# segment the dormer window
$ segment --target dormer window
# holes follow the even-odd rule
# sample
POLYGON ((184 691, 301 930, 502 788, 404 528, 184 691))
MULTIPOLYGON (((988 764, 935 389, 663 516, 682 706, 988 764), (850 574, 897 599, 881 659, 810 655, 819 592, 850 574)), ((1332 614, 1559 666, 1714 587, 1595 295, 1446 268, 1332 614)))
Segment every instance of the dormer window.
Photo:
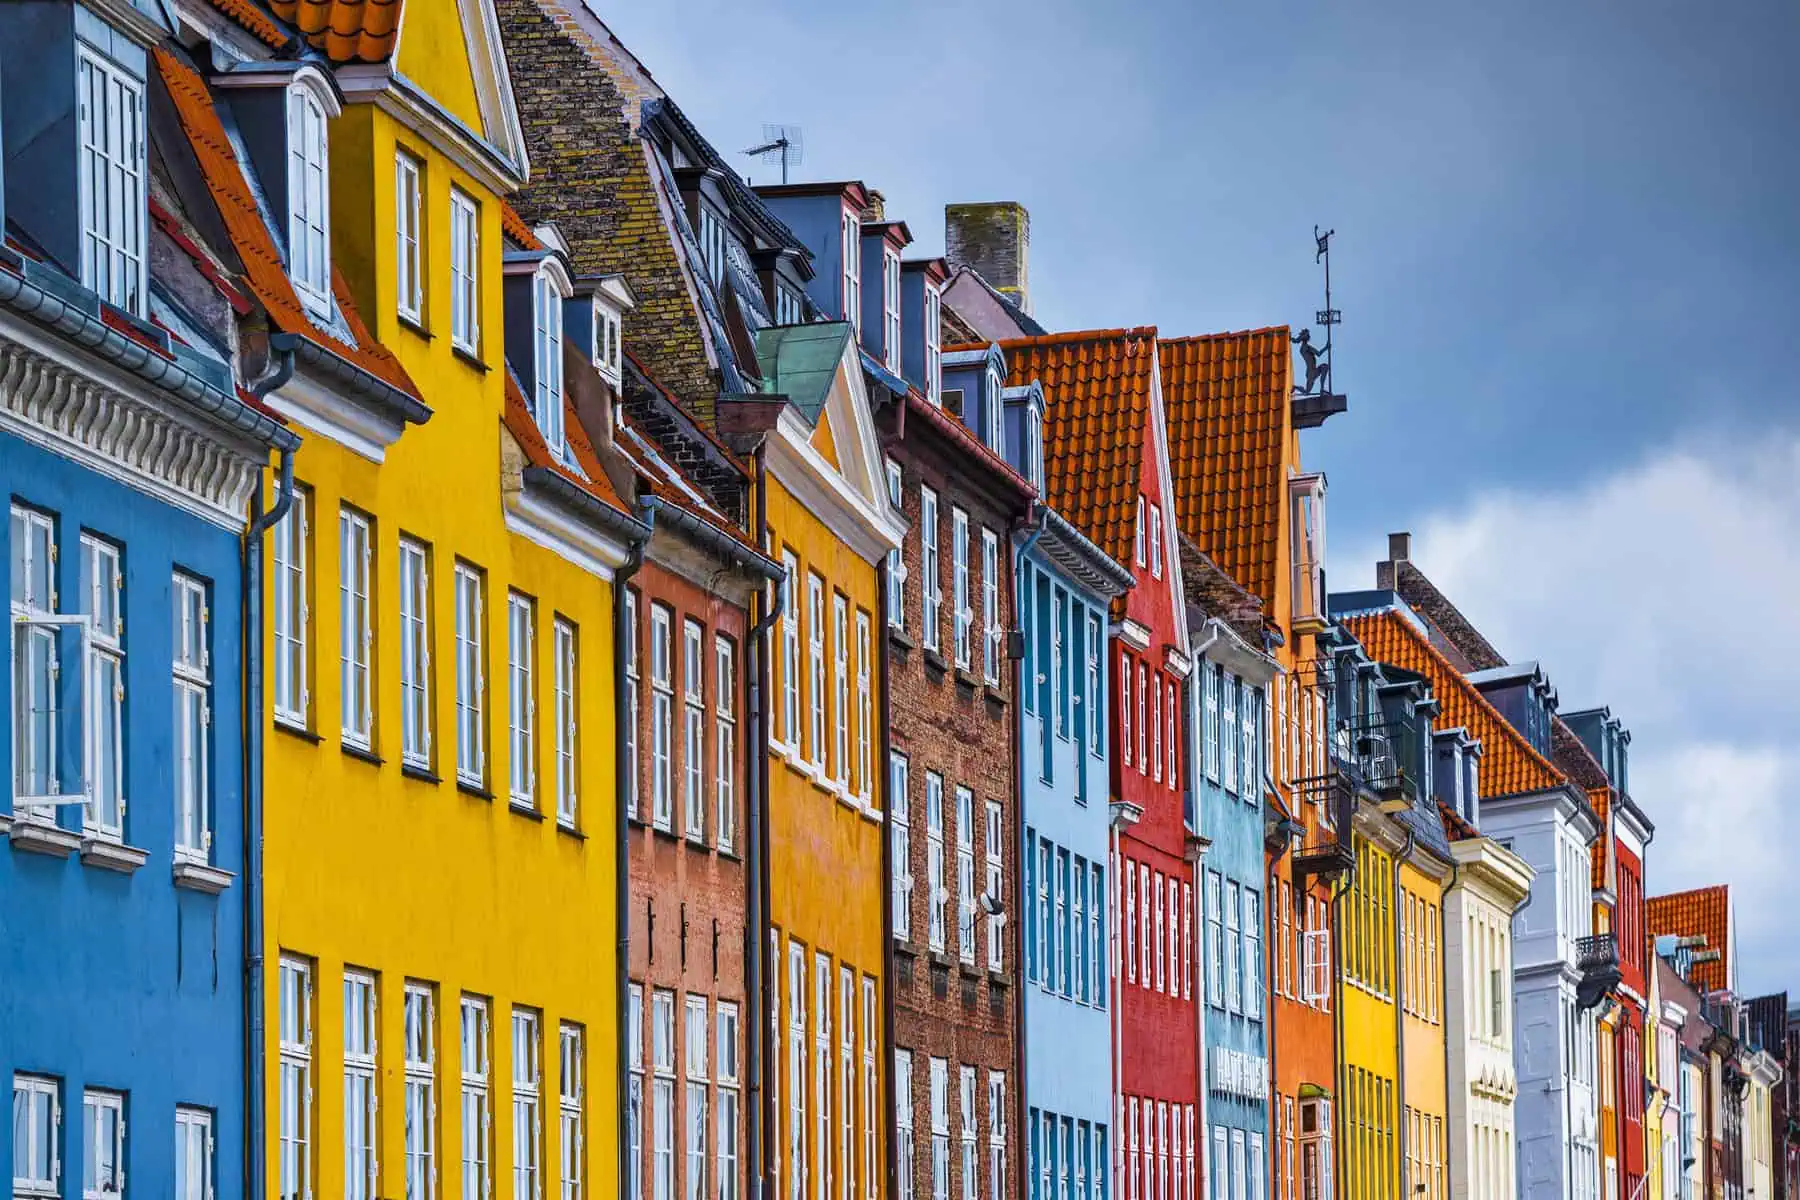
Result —
POLYGON ((699 214, 699 231, 701 254, 710 280, 715 287, 719 286, 724 278, 726 266, 726 229, 724 223, 714 211, 702 205, 699 214))
POLYGON ((329 201, 330 197, 327 127, 329 115, 325 104, 329 94, 322 84, 308 77, 297 78, 288 91, 288 145, 289 241, 290 275, 297 292, 310 309, 328 313, 331 304, 330 231, 329 201))
POLYGON ((987 445, 998 453, 1004 453, 1004 442, 1001 385, 1001 376, 997 367, 990 363, 986 372, 987 386, 987 402, 985 408, 986 425, 985 438, 987 445))
POLYGON ((924 287, 924 297, 925 395, 928 402, 937 406, 941 401, 941 295, 936 287, 927 282, 924 287))
POLYGON ((777 285, 774 290, 775 296, 775 321, 778 326, 798 325, 803 321, 803 311, 799 295, 795 290, 787 286, 777 285))
POLYGON ((1162 520, 1159 506, 1153 503, 1148 506, 1149 526, 1148 538, 1149 562, 1152 577, 1160 579, 1163 573, 1163 549, 1162 520))
POLYGON ((562 336, 562 290, 550 269, 539 269, 533 282, 534 350, 534 417, 552 452, 560 457, 564 452, 562 336))
POLYGON ((901 267, 899 255, 891 249, 886 249, 883 258, 883 345, 885 364, 889 370, 897 374, 901 371, 901 267))
POLYGON ((860 224, 857 214, 846 209, 842 215, 841 236, 843 319, 851 324, 860 334, 860 319, 861 297, 859 251, 860 243, 860 224))
POLYGON ((1028 477, 1036 490, 1042 495, 1044 488, 1044 467, 1042 443, 1042 414, 1034 410, 1028 412, 1026 422, 1026 464, 1028 477))
POLYGON ((622 354, 620 320, 618 314, 597 300, 594 307, 594 343, 592 359, 601 375, 617 387, 620 382, 622 369, 622 354))
POLYGON ((1291 559, 1291 620, 1297 632, 1317 631, 1324 628, 1325 478, 1323 474, 1297 475, 1289 480, 1291 559))
POLYGON ((144 85, 142 81, 83 45, 79 45, 77 82, 80 153, 81 282, 108 302, 137 315, 143 314, 145 293, 144 243, 147 208, 145 185, 144 85))

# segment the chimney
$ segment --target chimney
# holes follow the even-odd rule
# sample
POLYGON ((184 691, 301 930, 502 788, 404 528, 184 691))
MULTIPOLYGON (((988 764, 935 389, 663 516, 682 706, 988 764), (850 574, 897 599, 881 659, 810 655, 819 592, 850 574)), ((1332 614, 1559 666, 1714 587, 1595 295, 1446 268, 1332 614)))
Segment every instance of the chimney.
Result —
POLYGON ((867 201, 860 214, 860 221, 865 224, 877 223, 885 221, 885 196, 879 190, 869 189, 867 193, 867 201))
POLYGON ((980 274, 985 281, 1013 301, 1026 315, 1032 313, 1029 294, 1029 214, 1023 205, 1013 201, 946 205, 946 257, 953 271, 966 265, 980 274))
POLYGON ((1394 590, 1397 586, 1396 579, 1397 575, 1396 564, 1410 561, 1411 541, 1411 532, 1395 532, 1388 535, 1388 558, 1376 564, 1376 585, 1377 589, 1394 590))

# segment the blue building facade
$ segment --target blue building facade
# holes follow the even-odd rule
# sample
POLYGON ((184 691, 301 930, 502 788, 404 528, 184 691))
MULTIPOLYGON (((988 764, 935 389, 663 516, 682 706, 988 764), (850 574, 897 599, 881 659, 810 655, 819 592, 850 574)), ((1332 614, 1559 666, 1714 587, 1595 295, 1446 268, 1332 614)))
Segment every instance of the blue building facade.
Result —
POLYGON ((9 687, 3 693, 7 787, 0 815, 0 1070, 12 1085, 11 1136, 0 1141, 0 1177, 11 1177, 15 1197, 123 1193, 126 1179, 145 1194, 201 1197, 242 1191, 246 1054, 244 814, 244 552, 250 506, 273 450, 291 452, 299 441, 238 389, 224 339, 204 333, 152 267, 170 247, 149 221, 149 47, 172 30, 159 3, 134 5, 11 4, 0 10, 0 97, 6 242, 0 249, 0 470, 9 510, 4 538, 10 566, 9 687))

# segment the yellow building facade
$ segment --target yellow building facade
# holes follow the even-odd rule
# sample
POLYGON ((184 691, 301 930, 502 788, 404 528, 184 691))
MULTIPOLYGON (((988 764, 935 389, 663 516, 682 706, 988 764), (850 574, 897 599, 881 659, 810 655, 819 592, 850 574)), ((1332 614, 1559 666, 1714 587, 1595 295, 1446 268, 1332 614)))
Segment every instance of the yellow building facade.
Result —
POLYGON ((1400 1194, 1419 1200, 1448 1200, 1451 1194, 1449 1179, 1449 1121, 1444 959, 1444 894, 1450 866, 1415 843, 1411 854, 1400 859, 1397 899, 1401 952, 1400 1007, 1404 1050, 1400 1119, 1404 1177, 1400 1194))
POLYGON ((595 486, 576 497, 535 483, 526 442, 564 458, 560 431, 508 428, 507 322, 502 299, 503 195, 523 179, 524 160, 486 4, 412 3, 382 62, 339 72, 344 105, 329 122, 330 255, 371 336, 398 357, 429 413, 334 394, 328 382, 298 376, 271 401, 305 436, 295 466, 298 501, 273 533, 267 612, 264 972, 268 1196, 333 1197, 548 1195, 572 1181, 582 1196, 614 1194, 619 1164, 616 774, 614 747, 614 573, 629 560, 634 523, 595 486))

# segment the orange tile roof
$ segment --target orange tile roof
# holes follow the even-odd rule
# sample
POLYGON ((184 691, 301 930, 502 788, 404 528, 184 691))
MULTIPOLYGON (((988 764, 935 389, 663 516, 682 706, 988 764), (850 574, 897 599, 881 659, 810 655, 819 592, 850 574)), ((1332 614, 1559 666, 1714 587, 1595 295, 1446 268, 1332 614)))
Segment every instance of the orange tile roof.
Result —
POLYGON ((1342 622, 1373 659, 1422 674, 1430 681, 1441 712, 1436 726, 1447 729, 1461 727, 1481 742, 1482 752, 1478 774, 1481 797, 1488 798, 1551 789, 1565 784, 1564 776, 1505 719, 1405 615, 1391 610, 1345 617, 1342 622))
POLYGON ((599 462, 582 428, 572 402, 565 397, 564 429, 580 470, 573 470, 559 457, 552 454, 523 395, 517 379, 507 372, 502 423, 521 447, 531 465, 548 469, 595 498, 623 513, 628 511, 599 462))
POLYGON ((402 0, 269 0, 277 15, 293 24, 312 46, 337 63, 384 61, 392 55, 396 41, 402 12, 402 0))
POLYGON ((1131 562, 1141 470, 1153 396, 1156 330, 1152 327, 1057 334, 999 342, 1007 361, 1009 385, 1017 386, 1038 380, 1046 397, 1044 445, 1046 501, 1118 563, 1131 562))
POLYGON ((500 208, 503 233, 519 245, 522 249, 536 251, 544 249, 544 245, 510 203, 502 201, 500 208))
POLYGON ((1715 885, 1681 892, 1648 898, 1645 903, 1647 927, 1652 936, 1698 936, 1704 939, 1706 949, 1718 950, 1720 956, 1717 960, 1695 964, 1692 983, 1708 992, 1727 987, 1727 966, 1730 954, 1730 910, 1728 885, 1715 885))
POLYGON ((266 44, 274 48, 280 48, 288 44, 290 37, 279 25, 248 0, 210 0, 212 7, 266 44))
POLYGON ((1589 801, 1600 822, 1602 833, 1590 849, 1591 861, 1591 887, 1598 892, 1606 887, 1606 870, 1610 838, 1609 833, 1608 813, 1610 805, 1610 787, 1591 787, 1585 790, 1589 801))
POLYGON ((1287 326, 1164 340, 1159 345, 1177 527, 1240 584, 1262 599, 1266 611, 1274 611, 1276 578, 1280 560, 1279 529, 1286 488, 1283 472, 1284 445, 1291 430, 1291 346, 1287 326))
POLYGON ((1479 830, 1453 809, 1441 800, 1436 803, 1446 838, 1452 841, 1466 840, 1481 837, 1479 830))
POLYGON ((184 132, 243 269, 245 282, 277 330, 306 338, 421 402, 421 395, 394 355, 372 337, 363 323, 340 272, 332 271, 336 301, 355 342, 353 346, 313 322, 295 293, 282 256, 267 225, 204 82, 197 73, 164 47, 155 49, 157 68, 171 97, 184 132))

